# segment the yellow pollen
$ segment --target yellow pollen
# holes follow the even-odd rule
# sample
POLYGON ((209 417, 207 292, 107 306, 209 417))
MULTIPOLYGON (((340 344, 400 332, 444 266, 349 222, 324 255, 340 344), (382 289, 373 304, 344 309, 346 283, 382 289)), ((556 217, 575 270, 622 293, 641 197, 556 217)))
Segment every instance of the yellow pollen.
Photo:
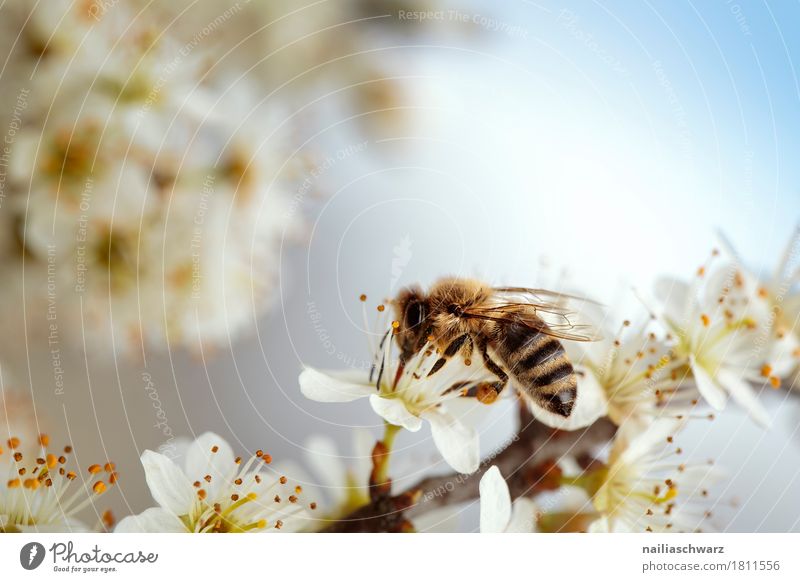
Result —
POLYGON ((261 451, 260 449, 256 451, 256 457, 261 458, 263 455, 264 454, 262 450, 261 451))
POLYGON ((400 322, 396 320, 393 320, 391 326, 393 326, 391 327, 395 329, 399 328, 400 324, 400 322))
POLYGON ((18 477, 14 479, 10 480, 7 483, 7 487, 10 488, 16 488, 20 486, 21 485, 21 481, 18 477))
POLYGON ((705 314, 701 314, 700 318, 704 326, 707 327, 710 325, 710 320, 709 316, 705 314))
POLYGON ((662 497, 656 496, 653 501, 660 504, 670 501, 676 497, 678 493, 677 489, 674 485, 670 484, 667 490, 662 497))
POLYGON ((106 490, 106 486, 104 482, 103 481, 99 481, 94 484, 92 488, 94 493, 98 495, 103 494, 106 490))
POLYGON ((775 389, 777 389, 781 387, 781 379, 776 376, 772 376, 769 378, 771 386, 775 389))
POLYGON ((72 480, 74 480, 77 476, 75 472, 71 471, 68 471, 66 475, 67 479, 72 480))
POLYGON ((298 484, 295 488, 295 493, 297 494, 301 494, 302 492, 302 487, 299 485, 298 484))
POLYGON ((361 302, 365 302, 367 299, 367 295, 365 294, 361 294, 359 298, 361 302))
POLYGON ((263 460, 265 464, 269 464, 272 462, 272 458, 271 455, 267 454, 264 454, 263 459, 263 460))
POLYGON ((102 520, 104 524, 107 528, 111 528, 114 525, 115 519, 111 510, 106 510, 102 516, 102 520))
POLYGON ((88 472, 93 475, 98 473, 101 472, 102 468, 99 464, 93 464, 88 468, 88 472))
POLYGON ((769 377, 772 373, 773 368, 768 364, 766 364, 762 367, 761 371, 761 375, 764 377, 769 377))
POLYGON ((705 268, 706 267, 702 266, 698 268, 697 272, 697 276, 702 277, 704 276, 705 272, 705 268))
POLYGON ((16 437, 12 437, 7 440, 7 445, 9 449, 13 449, 17 448, 20 444, 20 439, 16 437))
POLYGON ((199 489, 197 493, 198 497, 200 500, 204 500, 206 497, 206 491, 203 489, 199 489))
POLYGON ((48 446, 50 441, 49 436, 45 434, 41 434, 39 437, 39 441, 40 445, 44 447, 48 446))
POLYGON ((40 482, 36 479, 30 478, 25 480, 23 484, 25 488, 32 489, 30 490, 35 490, 39 488, 40 482))
POLYGON ((56 456, 52 454, 48 454, 46 458, 46 462, 48 469, 52 469, 57 465, 58 461, 57 457, 56 456))
POLYGON ((107 462, 104 466, 104 470, 109 473, 114 471, 115 469, 115 464, 111 462, 107 462))
POLYGON ((484 383, 478 386, 476 397, 478 401, 484 404, 489 405, 493 403, 497 400, 498 396, 498 392, 494 388, 488 384, 484 383))

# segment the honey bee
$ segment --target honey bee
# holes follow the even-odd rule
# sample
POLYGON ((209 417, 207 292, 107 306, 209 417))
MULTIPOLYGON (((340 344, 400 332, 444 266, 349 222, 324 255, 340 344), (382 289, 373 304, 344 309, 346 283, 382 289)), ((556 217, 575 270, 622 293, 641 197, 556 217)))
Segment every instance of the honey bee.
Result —
POLYGON ((517 287, 494 287, 477 280, 462 278, 444 278, 435 283, 426 294, 418 287, 404 288, 393 301, 396 319, 396 340, 400 349, 400 358, 403 363, 431 343, 440 355, 428 375, 435 374, 450 358, 460 355, 468 366, 475 350, 481 355, 484 365, 498 380, 482 383, 469 394, 485 402, 494 401, 512 377, 521 395, 551 412, 566 417, 571 415, 577 396, 577 380, 574 368, 559 340, 590 341, 596 339, 589 326, 572 323, 572 316, 563 306, 566 300, 575 298, 542 290, 517 287), (542 299, 549 296, 552 302, 542 299))

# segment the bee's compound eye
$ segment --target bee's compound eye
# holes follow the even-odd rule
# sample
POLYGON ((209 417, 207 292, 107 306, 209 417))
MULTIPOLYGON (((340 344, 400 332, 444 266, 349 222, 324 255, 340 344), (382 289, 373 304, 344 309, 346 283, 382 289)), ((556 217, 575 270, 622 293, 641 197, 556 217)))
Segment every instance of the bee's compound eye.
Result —
POLYGON ((412 300, 406 306, 404 317, 405 323, 407 328, 413 328, 419 326, 424 320, 426 315, 424 306, 420 301, 412 300))

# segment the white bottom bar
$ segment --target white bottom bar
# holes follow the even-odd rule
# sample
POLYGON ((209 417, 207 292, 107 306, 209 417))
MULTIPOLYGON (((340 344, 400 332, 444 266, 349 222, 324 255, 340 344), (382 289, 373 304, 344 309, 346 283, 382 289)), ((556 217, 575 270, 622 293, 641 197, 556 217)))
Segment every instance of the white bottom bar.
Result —
POLYGON ((585 580, 800 580, 798 553, 800 534, 696 534, 662 535, 630 534, 616 535, 546 534, 506 535, 427 534, 421 535, 322 535, 306 534, 226 535, 124 534, 32 535, 0 535, 0 566, 4 580, 80 578, 86 576, 117 580, 141 580, 145 577, 210 580, 215 578, 228 579, 257 574, 275 580, 303 579, 316 580, 338 579, 379 581, 452 580, 454 576, 465 576, 470 580, 506 578, 510 579, 585 580), (42 560, 38 546, 31 558, 30 542, 38 542, 46 551, 42 560), (37 562, 41 564, 29 572, 22 566, 37 562))

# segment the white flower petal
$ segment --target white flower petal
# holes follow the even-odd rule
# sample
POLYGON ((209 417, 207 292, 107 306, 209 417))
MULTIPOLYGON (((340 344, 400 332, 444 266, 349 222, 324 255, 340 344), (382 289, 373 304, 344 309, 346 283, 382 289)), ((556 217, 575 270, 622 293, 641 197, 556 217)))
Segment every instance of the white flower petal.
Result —
POLYGON ((413 525, 416 532, 423 533, 452 533, 458 531, 460 512, 457 508, 447 506, 428 511, 421 515, 413 518, 413 525))
POLYGON ((692 372, 695 383, 700 393, 711 406, 718 410, 724 410, 727 399, 725 391, 721 387, 717 385, 709 374, 702 366, 698 364, 693 354, 689 359, 692 372))
POLYGON ((194 503, 196 494, 191 484, 180 468, 170 459, 164 455, 147 450, 142 455, 141 460, 145 473, 147 484, 154 499, 161 507, 170 511, 176 515, 183 515, 188 514, 194 503))
POLYGON ((742 408, 746 410, 753 420, 763 427, 768 428, 771 424, 771 419, 768 413, 750 385, 733 372, 726 369, 721 369, 718 374, 719 381, 730 393, 733 398, 742 408))
POLYGON ((685 282, 676 279, 668 278, 661 278, 654 284, 654 292, 657 299, 662 303, 665 316, 671 320, 675 321, 679 320, 685 314, 690 298, 690 286, 685 282))
POLYGON ((187 529, 177 516, 171 512, 159 507, 148 509, 138 515, 129 516, 120 521, 113 532, 117 533, 188 533, 187 529))
POLYGON ((604 516, 591 523, 588 529, 589 533, 611 533, 611 524, 609 518, 604 516))
POLYGON ((299 377, 300 388, 304 396, 312 400, 320 402, 349 402, 375 393, 375 388, 366 382, 368 376, 363 372, 359 372, 357 377, 352 369, 345 373, 330 371, 323 372, 312 368, 305 368, 299 377))
POLYGON ((627 464, 635 465, 641 459, 648 456, 656 446, 666 442, 668 437, 676 435, 684 423, 678 420, 669 418, 657 418, 643 430, 641 424, 637 422, 627 422, 620 426, 614 441, 612 456, 627 464))
POLYGON ((347 497, 347 468, 340 455, 332 439, 321 435, 313 435, 305 442, 306 451, 305 456, 312 470, 317 477, 328 494, 335 499, 335 504, 343 502, 347 497))
POLYGON ((536 515, 538 511, 537 505, 530 498, 521 497, 513 502, 511 518, 505 532, 512 533, 531 533, 536 531, 536 515))
POLYGON ((401 399, 397 398, 383 398, 376 394, 370 395, 370 403, 374 411, 388 422, 395 425, 400 426, 412 432, 418 431, 421 427, 422 423, 420 418, 410 413, 401 399))
POLYGON ((505 531, 511 518, 512 508, 510 493, 508 487, 497 466, 491 466, 481 478, 479 485, 480 501, 480 533, 501 533, 505 531))
POLYGON ((187 449, 185 457, 185 474, 189 480, 202 480, 207 474, 211 476, 211 482, 203 482, 209 498, 214 498, 218 489, 225 484, 236 471, 237 467, 233 450, 225 440, 213 432, 206 432, 198 437, 187 449), (216 446, 216 452, 211 451, 216 446))
POLYGON ((470 474, 477 470, 480 462, 479 455, 479 440, 477 432, 473 429, 466 426, 452 416, 439 410, 424 413, 423 417, 430 422, 434 442, 446 462, 455 470, 464 474, 470 474))

